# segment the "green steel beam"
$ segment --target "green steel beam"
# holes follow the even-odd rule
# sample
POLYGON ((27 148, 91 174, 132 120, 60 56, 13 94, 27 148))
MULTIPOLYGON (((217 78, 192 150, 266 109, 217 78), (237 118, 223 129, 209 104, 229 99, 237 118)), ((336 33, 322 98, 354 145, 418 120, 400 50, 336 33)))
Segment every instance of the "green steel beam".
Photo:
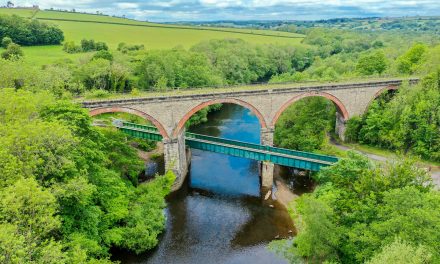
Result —
MULTIPOLYGON (((285 166, 317 171, 338 161, 338 158, 330 156, 322 155, 311 153, 291 150, 262 145, 221 138, 208 136, 186 132, 185 137, 186 145, 192 148, 245 158, 261 161, 268 161, 285 166)), ((131 136, 156 141, 161 141, 162 137, 156 128, 152 126, 143 125, 127 122, 119 121, 118 128, 125 133, 131 136)))

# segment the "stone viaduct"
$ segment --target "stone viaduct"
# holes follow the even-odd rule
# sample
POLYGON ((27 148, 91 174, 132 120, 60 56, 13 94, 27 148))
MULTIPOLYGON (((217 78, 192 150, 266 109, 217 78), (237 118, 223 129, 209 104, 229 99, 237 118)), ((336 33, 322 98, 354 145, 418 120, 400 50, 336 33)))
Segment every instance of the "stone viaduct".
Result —
MULTIPOLYGON (((184 138, 185 123, 194 113, 212 104, 225 103, 237 104, 247 108, 254 113, 259 120, 261 127, 261 145, 273 145, 274 126, 285 109, 297 101, 305 97, 318 96, 326 98, 332 101, 337 109, 336 116, 336 132, 340 138, 344 139, 346 121, 353 116, 362 115, 374 99, 384 92, 397 89, 404 80, 389 80, 357 83, 320 85, 295 88, 282 88, 236 91, 232 92, 204 93, 202 91, 192 94, 109 100, 89 101, 83 102, 83 107, 90 109, 91 116, 113 112, 124 112, 139 116, 148 120, 157 127, 163 137, 165 162, 167 169, 172 169, 177 177, 174 189, 179 189, 185 178, 188 168, 184 138)), ((262 170, 262 187, 271 187, 273 180, 273 164, 263 161, 262 170)), ((405 80, 411 84, 417 83, 418 79, 405 80)))

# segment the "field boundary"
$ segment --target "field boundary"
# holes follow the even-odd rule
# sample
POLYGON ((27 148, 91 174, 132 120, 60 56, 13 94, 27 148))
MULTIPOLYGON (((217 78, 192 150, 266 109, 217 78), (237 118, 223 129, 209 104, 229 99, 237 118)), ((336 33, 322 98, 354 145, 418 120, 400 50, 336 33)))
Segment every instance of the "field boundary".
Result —
POLYGON ((191 30, 210 31, 230 33, 249 35, 259 36, 272 37, 280 38, 297 39, 303 39, 305 36, 291 36, 257 33, 246 32, 242 32, 231 30, 226 30, 218 28, 199 28, 195 27, 173 26, 169 26, 162 24, 151 25, 141 24, 134 24, 118 22, 107 22, 103 21, 83 20, 69 19, 47 18, 41 18, 35 17, 34 19, 40 20, 51 21, 77 22, 84 23, 108 24, 115 25, 132 26, 143 27, 156 28, 179 29, 191 30))

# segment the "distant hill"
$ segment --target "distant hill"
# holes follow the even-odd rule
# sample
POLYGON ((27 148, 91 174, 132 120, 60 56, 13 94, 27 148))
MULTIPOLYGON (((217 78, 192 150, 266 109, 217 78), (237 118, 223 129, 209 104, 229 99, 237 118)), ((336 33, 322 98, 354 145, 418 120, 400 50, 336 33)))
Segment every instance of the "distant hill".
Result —
POLYGON ((300 32, 304 29, 317 27, 359 30, 384 31, 404 31, 434 33, 440 33, 440 16, 436 16, 432 17, 381 17, 359 18, 339 18, 324 20, 308 21, 284 20, 276 21, 260 21, 256 20, 242 21, 225 21, 203 22, 180 22, 177 24, 185 25, 223 27, 221 26, 243 28, 250 28, 270 30, 276 30, 296 32, 300 32))

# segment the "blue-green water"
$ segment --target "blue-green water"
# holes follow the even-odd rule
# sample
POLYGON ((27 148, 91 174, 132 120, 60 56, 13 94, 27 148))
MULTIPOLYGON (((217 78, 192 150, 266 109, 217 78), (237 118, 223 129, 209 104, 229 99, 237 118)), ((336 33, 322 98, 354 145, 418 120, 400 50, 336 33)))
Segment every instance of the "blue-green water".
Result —
MULTIPOLYGON (((159 245, 155 249, 140 256, 132 254, 118 254, 118 258, 124 263, 259 263, 287 263, 282 259, 278 257, 267 249, 268 242, 276 238, 289 237, 294 229, 292 221, 283 206, 272 202, 273 208, 260 197, 259 165, 256 161, 197 150, 192 150, 192 161, 187 182, 181 190, 168 197, 167 219, 166 230, 160 239, 159 245)), ((260 143, 260 129, 258 120, 249 110, 235 105, 225 104, 221 110, 210 114, 208 122, 192 128, 191 132, 256 143, 260 143)))

